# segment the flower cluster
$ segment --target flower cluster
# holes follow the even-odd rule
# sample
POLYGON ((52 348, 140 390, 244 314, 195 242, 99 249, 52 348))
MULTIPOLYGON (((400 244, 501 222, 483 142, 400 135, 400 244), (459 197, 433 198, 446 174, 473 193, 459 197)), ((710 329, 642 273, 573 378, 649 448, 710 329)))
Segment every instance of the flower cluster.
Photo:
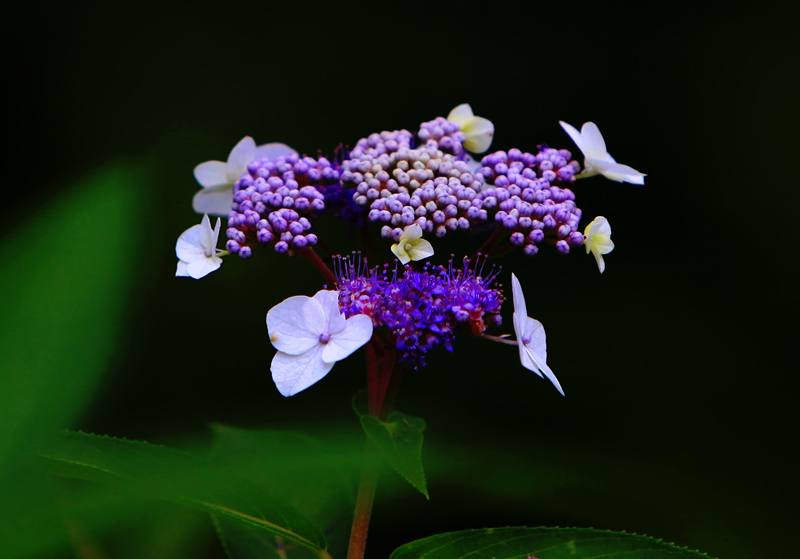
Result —
POLYGON ((277 253, 287 253, 291 248, 298 249, 317 244, 317 236, 310 232, 312 223, 308 220, 320 214, 326 209, 324 194, 317 188, 339 183, 339 172, 324 156, 317 159, 293 155, 281 156, 273 160, 262 158, 248 164, 246 173, 234 183, 233 206, 228 218, 227 250, 245 259, 252 254, 252 247, 257 243, 272 245, 277 253))
POLYGON ((427 352, 439 345, 451 352, 457 331, 518 347, 521 365, 547 379, 563 394, 562 388, 547 363, 546 339, 543 324, 528 316, 520 281, 512 274, 514 341, 487 333, 488 328, 500 326, 504 295, 495 282, 500 269, 484 269, 487 259, 480 255, 473 264, 465 257, 461 265, 412 264, 434 256, 433 241, 457 231, 494 232, 486 243, 490 250, 520 247, 527 256, 537 254, 544 242, 555 246, 562 255, 581 245, 594 256, 601 274, 605 268, 604 256, 614 249, 608 219, 598 216, 580 233, 582 214, 573 191, 577 179, 600 174, 614 181, 643 184, 645 175, 612 159, 596 124, 587 121, 579 131, 564 121, 560 124, 584 155, 583 167, 568 150, 539 145, 535 154, 516 149, 489 153, 476 162, 470 155, 488 152, 494 136, 494 125, 464 104, 444 116, 422 123, 415 132, 403 129, 372 134, 360 139, 350 151, 340 145, 334 158, 301 156, 284 144, 275 143, 258 146, 247 136, 232 149, 227 162, 209 161, 195 167, 195 176, 203 188, 192 202, 198 213, 227 216, 227 253, 217 248, 220 219, 213 230, 208 215, 181 235, 176 245, 177 275, 198 279, 221 267, 221 257, 229 253, 248 259, 258 245, 270 246, 275 253, 304 255, 326 278, 333 290, 322 290, 312 297, 293 296, 272 308, 266 317, 271 342, 277 350, 270 370, 282 395, 291 396, 322 379, 333 366, 371 340, 414 368, 426 367, 427 352), (385 239, 392 239, 391 251, 399 261, 370 268, 359 253, 351 259, 334 256, 335 271, 331 271, 313 248, 318 242, 313 220, 325 215, 368 229, 372 224, 385 239))
POLYGON ((484 260, 480 259, 471 268, 469 259, 464 258, 462 267, 454 267, 452 259, 446 267, 427 264, 420 272, 407 266, 401 270, 387 265, 371 268, 357 257, 354 263, 347 259, 339 259, 337 274, 339 281, 340 304, 346 316, 366 315, 372 319, 374 325, 386 327, 391 341, 400 353, 400 360, 409 362, 414 368, 425 366, 425 355, 432 348, 441 345, 451 352, 456 330, 463 329, 477 336, 483 335, 488 327, 501 325, 500 308, 504 298, 500 289, 492 285, 499 271, 493 268, 483 275, 484 260))

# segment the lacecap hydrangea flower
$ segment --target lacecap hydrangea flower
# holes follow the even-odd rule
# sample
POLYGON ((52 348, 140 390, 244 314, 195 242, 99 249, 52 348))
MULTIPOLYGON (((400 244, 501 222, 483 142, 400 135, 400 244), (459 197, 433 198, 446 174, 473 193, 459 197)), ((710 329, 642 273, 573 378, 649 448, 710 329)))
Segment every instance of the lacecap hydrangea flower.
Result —
POLYGON ((292 297, 275 306, 268 312, 266 320, 271 343, 278 351, 272 361, 271 369, 274 382, 282 395, 291 396, 311 386, 326 376, 336 362, 342 360, 367 343, 372 335, 373 326, 369 316, 357 315, 346 318, 339 308, 339 291, 323 291, 316 292, 315 297, 298 296, 292 297))
POLYGON ((585 156, 584 163, 585 170, 579 175, 583 178, 600 174, 611 180, 619 182, 625 182, 642 185, 646 175, 628 166, 617 163, 607 151, 603 137, 598 128, 593 122, 584 123, 580 132, 566 122, 560 121, 561 125, 585 156))
POLYGON ((591 252, 596 259, 600 273, 603 273, 605 266, 603 255, 610 253, 614 248, 614 244, 611 240, 611 228, 607 219, 602 216, 598 216, 592 222, 588 224, 585 230, 585 245, 587 254, 591 252))
POLYGON ((514 308, 513 319, 522 366, 541 376, 546 376, 561 394, 565 395, 562 387, 547 363, 546 337, 543 325, 538 321, 528 316, 526 304, 519 280, 512 273, 512 291, 514 308))
POLYGON ((192 226, 181 234, 176 244, 176 255, 179 260, 177 265, 176 276, 187 276, 198 280, 221 267, 222 260, 218 255, 217 243, 220 231, 220 221, 218 217, 213 231, 210 225, 210 219, 206 213, 199 225, 192 226))
POLYGON ((194 170, 194 176, 203 189, 195 194, 193 201, 193 208, 196 212, 226 217, 231 210, 233 202, 233 185, 247 169, 247 165, 254 160, 267 157, 272 159, 297 153, 292 149, 283 143, 273 143, 257 146, 253 138, 246 136, 236 144, 229 154, 227 162, 215 161, 207 161, 196 166, 194 170))

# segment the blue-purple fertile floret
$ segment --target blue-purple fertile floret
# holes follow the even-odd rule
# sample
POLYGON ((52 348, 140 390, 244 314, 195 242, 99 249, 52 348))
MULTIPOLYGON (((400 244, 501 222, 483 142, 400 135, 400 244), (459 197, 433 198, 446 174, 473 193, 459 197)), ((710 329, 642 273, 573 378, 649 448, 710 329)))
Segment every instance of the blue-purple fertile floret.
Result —
POLYGON ((385 326, 389 331, 389 336, 400 354, 400 361, 407 361, 415 368, 424 367, 426 352, 440 344, 451 352, 456 329, 461 328, 469 331, 474 335, 482 335, 488 326, 501 324, 500 309, 504 298, 500 289, 491 286, 497 274, 493 269, 484 277, 481 263, 470 269, 469 260, 465 258, 461 268, 454 268, 452 259, 447 267, 426 265, 423 271, 415 271, 407 265, 401 272, 387 265, 369 269, 365 260, 352 263, 346 259, 339 260, 337 274, 339 278, 340 306, 347 317, 359 314, 370 316, 376 327, 385 326))
POLYGON ((326 209, 325 196, 321 189, 330 188, 340 184, 340 171, 324 157, 314 158, 292 155, 279 157, 273 161, 265 158, 250 162, 246 172, 234 185, 233 209, 228 217, 227 250, 244 258, 249 257, 256 243, 273 245, 275 251, 280 253, 315 245, 317 241, 316 235, 312 233, 309 219, 318 216, 326 209))

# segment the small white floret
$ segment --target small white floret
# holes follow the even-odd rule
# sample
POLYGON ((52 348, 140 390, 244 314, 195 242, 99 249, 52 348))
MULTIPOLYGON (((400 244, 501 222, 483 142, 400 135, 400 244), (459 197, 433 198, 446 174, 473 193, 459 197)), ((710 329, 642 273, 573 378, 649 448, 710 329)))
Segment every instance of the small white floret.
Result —
POLYGON ((176 255, 179 260, 175 276, 185 276, 199 279, 221 267, 222 259, 218 256, 216 247, 220 231, 221 222, 218 217, 213 231, 207 214, 203 218, 201 224, 193 226, 182 233, 176 244, 176 255))
POLYGON ((522 366, 536 373, 541 377, 545 375, 563 396, 563 390, 553 372, 547 364, 546 337, 543 325, 538 321, 527 316, 527 311, 524 296, 519 282, 516 276, 512 273, 512 295, 514 308, 513 321, 522 366))
POLYGON ((195 194, 193 201, 193 207, 196 212, 219 216, 227 216, 232 209, 233 199, 233 184, 246 172, 248 163, 264 157, 272 159, 297 153, 283 143, 274 143, 257 146, 253 138, 246 136, 236 144, 229 154, 227 162, 217 161, 207 161, 196 166, 194 170, 194 176, 203 189, 195 194))
POLYGON ((560 124, 584 155, 584 171, 578 176, 587 177, 600 174, 611 180, 619 182, 625 182, 642 185, 646 175, 628 166, 617 163, 611 155, 607 152, 604 140, 597 126, 592 122, 585 123, 580 131, 565 122, 560 120, 560 124))
POLYGON ((603 273, 605 266, 603 255, 610 253, 614 248, 614 244, 611 240, 611 229, 608 220, 602 216, 598 216, 592 222, 587 225, 584 235, 584 243, 587 254, 591 252, 594 256, 597 262, 600 273, 603 273))
POLYGON ((330 371, 334 363, 347 357, 370 340, 372 333, 372 321, 367 315, 356 315, 346 319, 338 305, 338 291, 328 291, 322 290, 313 297, 300 296, 292 297, 273 307, 267 314, 267 326, 271 342, 278 351, 272 361, 271 370, 274 382, 282 395, 291 396, 318 382, 330 371))
POLYGON ((462 132, 466 135, 466 139, 463 143, 463 147, 467 150, 474 153, 482 153, 488 150, 492 143, 494 132, 494 126, 492 122, 485 118, 475 116, 469 104, 463 104, 454 108, 447 117, 448 121, 458 124, 462 132))
POLYGON ((433 255, 434 251, 430 242, 422 238, 422 229, 419 224, 413 223, 404 230, 398 242, 392 245, 391 250, 400 261, 404 265, 411 261, 418 261, 429 257, 433 255))

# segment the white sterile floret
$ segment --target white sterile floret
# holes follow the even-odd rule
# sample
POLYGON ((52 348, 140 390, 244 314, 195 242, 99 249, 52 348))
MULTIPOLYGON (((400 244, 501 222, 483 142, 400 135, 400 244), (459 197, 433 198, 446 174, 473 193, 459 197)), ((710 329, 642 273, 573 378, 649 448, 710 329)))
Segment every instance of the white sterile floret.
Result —
POLYGON ((415 223, 405 228, 398 242, 392 245, 391 250, 404 266, 410 261, 418 261, 433 255, 434 251, 430 242, 422 238, 422 229, 419 224, 415 223))
POLYGON ((454 108, 447 117, 448 121, 458 124, 467 138, 462 144, 465 149, 474 153, 482 153, 488 150, 492 143, 494 132, 494 126, 492 122, 485 118, 475 116, 469 104, 463 104, 454 108))
POLYGON ((564 394, 559 382, 547 364, 546 337, 543 325, 538 321, 528 316, 524 296, 519 282, 516 276, 512 273, 512 293, 514 309, 513 318, 514 329, 517 339, 521 362, 522 366, 536 373, 540 376, 545 375, 563 396, 564 394))
POLYGON ((176 244, 176 254, 179 260, 175 276, 187 276, 198 280, 221 267, 222 259, 218 256, 216 247, 220 231, 221 223, 219 217, 212 231, 209 218, 207 214, 203 217, 201 224, 192 226, 181 234, 176 244))
POLYGON ((603 273, 605 266, 603 255, 610 253, 614 248, 614 244, 611 240, 611 229, 608 220, 602 216, 598 216, 592 222, 587 225, 584 235, 584 243, 587 254, 591 252, 594 256, 597 262, 600 273, 603 273))
POLYGON ((273 160, 281 156, 286 156, 298 153, 283 143, 273 143, 257 146, 253 138, 246 136, 234 146, 229 155, 227 162, 215 161, 207 161, 196 166, 194 170, 194 176, 203 189, 195 194, 193 201, 193 209, 198 213, 206 213, 218 216, 227 216, 232 209, 233 199, 233 184, 246 172, 248 164, 258 159, 266 157, 273 160))
POLYGON ((604 140, 597 126, 592 122, 584 123, 580 132, 576 128, 560 120, 560 124, 584 155, 584 171, 578 176, 587 177, 600 174, 611 180, 619 182, 625 182, 642 185, 646 175, 626 165, 618 164, 611 155, 607 152, 604 140))
POLYGON ((292 297, 275 306, 268 312, 266 320, 271 343, 278 350, 271 364, 272 377, 280 393, 286 397, 294 395, 321 380, 331 369, 336 361, 344 359, 370 340, 373 328, 372 321, 367 315, 356 315, 346 319, 338 304, 339 292, 321 290, 312 297, 300 296, 292 297))

